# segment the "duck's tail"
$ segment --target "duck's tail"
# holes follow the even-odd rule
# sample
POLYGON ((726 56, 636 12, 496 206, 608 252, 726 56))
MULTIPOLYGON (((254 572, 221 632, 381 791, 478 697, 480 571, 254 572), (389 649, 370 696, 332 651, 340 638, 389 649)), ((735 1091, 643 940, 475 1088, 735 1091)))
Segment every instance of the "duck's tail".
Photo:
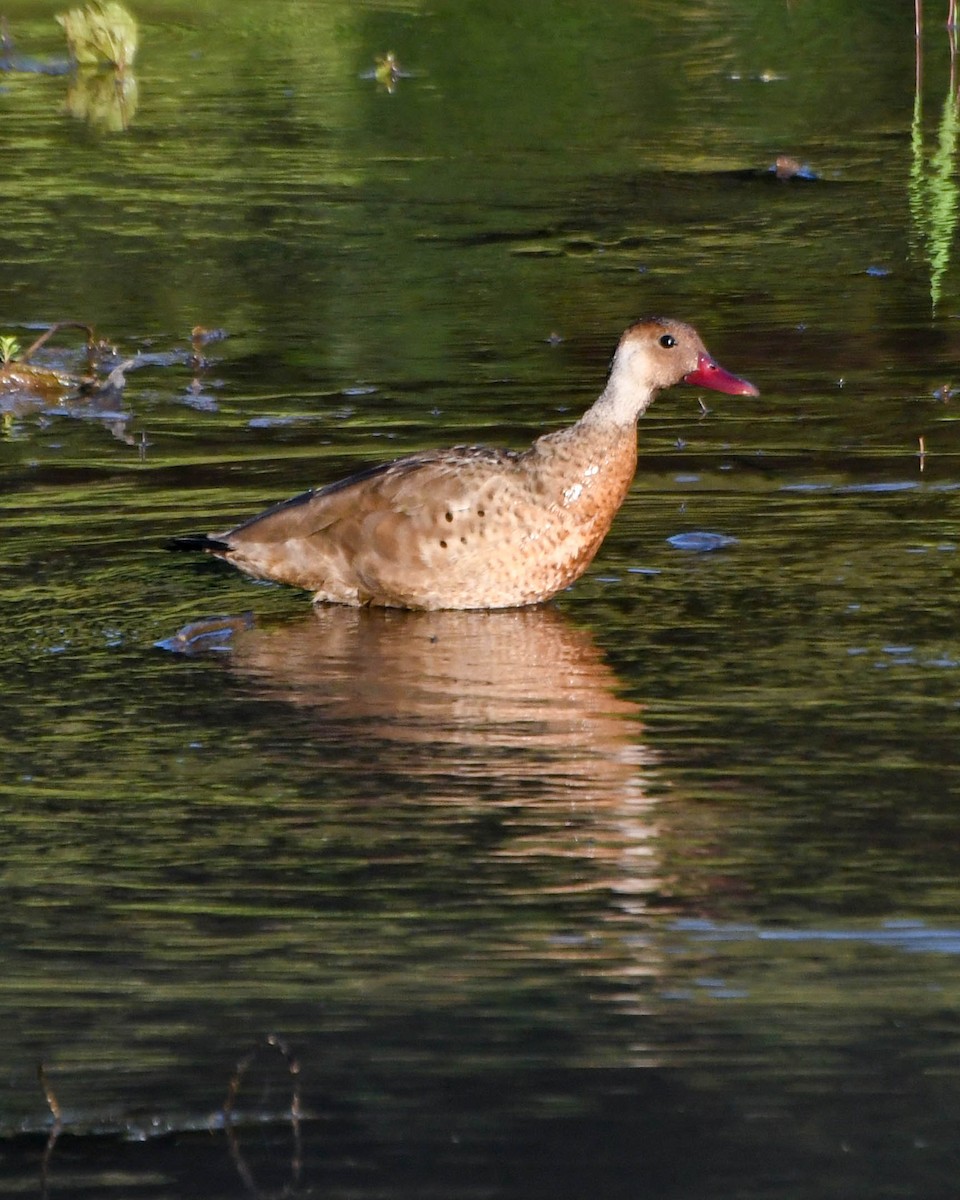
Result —
POLYGON ((217 555, 223 555, 231 549, 230 545, 224 540, 204 534, 189 535, 179 536, 169 540, 166 544, 167 549, 177 551, 205 552, 217 555))

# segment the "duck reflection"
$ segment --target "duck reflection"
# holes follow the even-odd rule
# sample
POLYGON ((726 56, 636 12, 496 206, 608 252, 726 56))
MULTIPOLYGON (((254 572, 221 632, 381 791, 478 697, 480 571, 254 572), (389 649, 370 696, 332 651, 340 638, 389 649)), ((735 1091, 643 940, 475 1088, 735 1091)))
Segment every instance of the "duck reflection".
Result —
POLYGON ((400 741, 447 741, 467 746, 528 745, 566 751, 571 761, 582 756, 622 762, 640 716, 640 707, 616 694, 617 680, 587 631, 573 626, 552 608, 493 611, 410 612, 328 606, 314 611, 306 619, 241 631, 235 639, 231 659, 234 671, 258 681, 265 693, 345 719, 364 718, 376 723, 377 735, 400 741))
POLYGON ((606 887, 614 862, 618 891, 647 890, 635 875, 641 855, 648 876, 653 828, 646 776, 652 757, 641 741, 640 707, 617 693, 618 681, 587 630, 575 626, 554 608, 474 612, 407 612, 330 606, 292 622, 238 631, 229 657, 233 673, 247 680, 259 694, 317 712, 316 740, 339 745, 342 755, 366 763, 375 743, 376 763, 370 766, 372 788, 385 777, 415 778, 424 784, 423 803, 505 805, 524 809, 522 846, 511 836, 509 853, 538 853, 528 840, 551 841, 550 851, 606 860, 606 887))

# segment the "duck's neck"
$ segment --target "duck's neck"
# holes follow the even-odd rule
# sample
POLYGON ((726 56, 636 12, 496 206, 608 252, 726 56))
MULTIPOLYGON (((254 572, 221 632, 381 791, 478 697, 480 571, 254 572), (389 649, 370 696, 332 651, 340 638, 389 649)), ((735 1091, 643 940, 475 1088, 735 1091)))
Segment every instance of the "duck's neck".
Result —
POLYGON ((567 482, 589 479, 592 487, 611 472, 626 487, 635 469, 637 453, 637 432, 636 419, 622 420, 605 392, 577 422, 543 436, 535 442, 531 452, 531 461, 570 478, 567 482))
POLYGON ((582 417, 579 423, 587 427, 604 426, 613 429, 622 429, 635 425, 639 417, 652 403, 656 394, 655 389, 640 389, 633 381, 625 380, 615 367, 610 376, 602 393, 582 417))
POLYGON ((590 545, 589 558, 595 552, 610 526, 630 487, 637 463, 637 429, 635 419, 622 424, 603 411, 603 397, 577 422, 538 439, 524 457, 526 467, 536 479, 535 491, 547 497, 560 509, 567 510, 580 529, 584 545, 590 545))

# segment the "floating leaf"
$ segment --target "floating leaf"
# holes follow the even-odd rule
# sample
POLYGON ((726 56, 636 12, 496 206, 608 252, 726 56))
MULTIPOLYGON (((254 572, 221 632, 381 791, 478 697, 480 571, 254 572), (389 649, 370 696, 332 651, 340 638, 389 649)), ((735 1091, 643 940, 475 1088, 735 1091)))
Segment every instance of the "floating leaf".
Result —
POLYGON ((68 395, 79 392, 83 388, 85 381, 66 372, 14 362, 5 362, 0 368, 0 396, 12 394, 30 396, 43 401, 58 402, 68 395))

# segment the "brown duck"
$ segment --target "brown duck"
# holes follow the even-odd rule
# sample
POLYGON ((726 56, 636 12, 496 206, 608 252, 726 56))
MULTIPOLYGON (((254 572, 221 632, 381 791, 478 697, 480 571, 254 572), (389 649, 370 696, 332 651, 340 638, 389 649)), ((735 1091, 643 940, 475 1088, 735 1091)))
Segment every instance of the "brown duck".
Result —
POLYGON ((682 382, 730 394, 758 395, 754 385, 727 372, 709 355, 695 329, 679 321, 651 317, 628 327, 619 341, 604 390, 592 406, 574 425, 540 437, 524 452, 466 445, 402 457, 289 499, 223 533, 180 537, 170 544, 177 549, 202 550, 227 561, 252 577, 277 581, 314 591, 314 601, 418 609, 492 609, 544 602, 577 579, 592 561, 629 489, 637 461, 637 421, 661 389, 682 382))

